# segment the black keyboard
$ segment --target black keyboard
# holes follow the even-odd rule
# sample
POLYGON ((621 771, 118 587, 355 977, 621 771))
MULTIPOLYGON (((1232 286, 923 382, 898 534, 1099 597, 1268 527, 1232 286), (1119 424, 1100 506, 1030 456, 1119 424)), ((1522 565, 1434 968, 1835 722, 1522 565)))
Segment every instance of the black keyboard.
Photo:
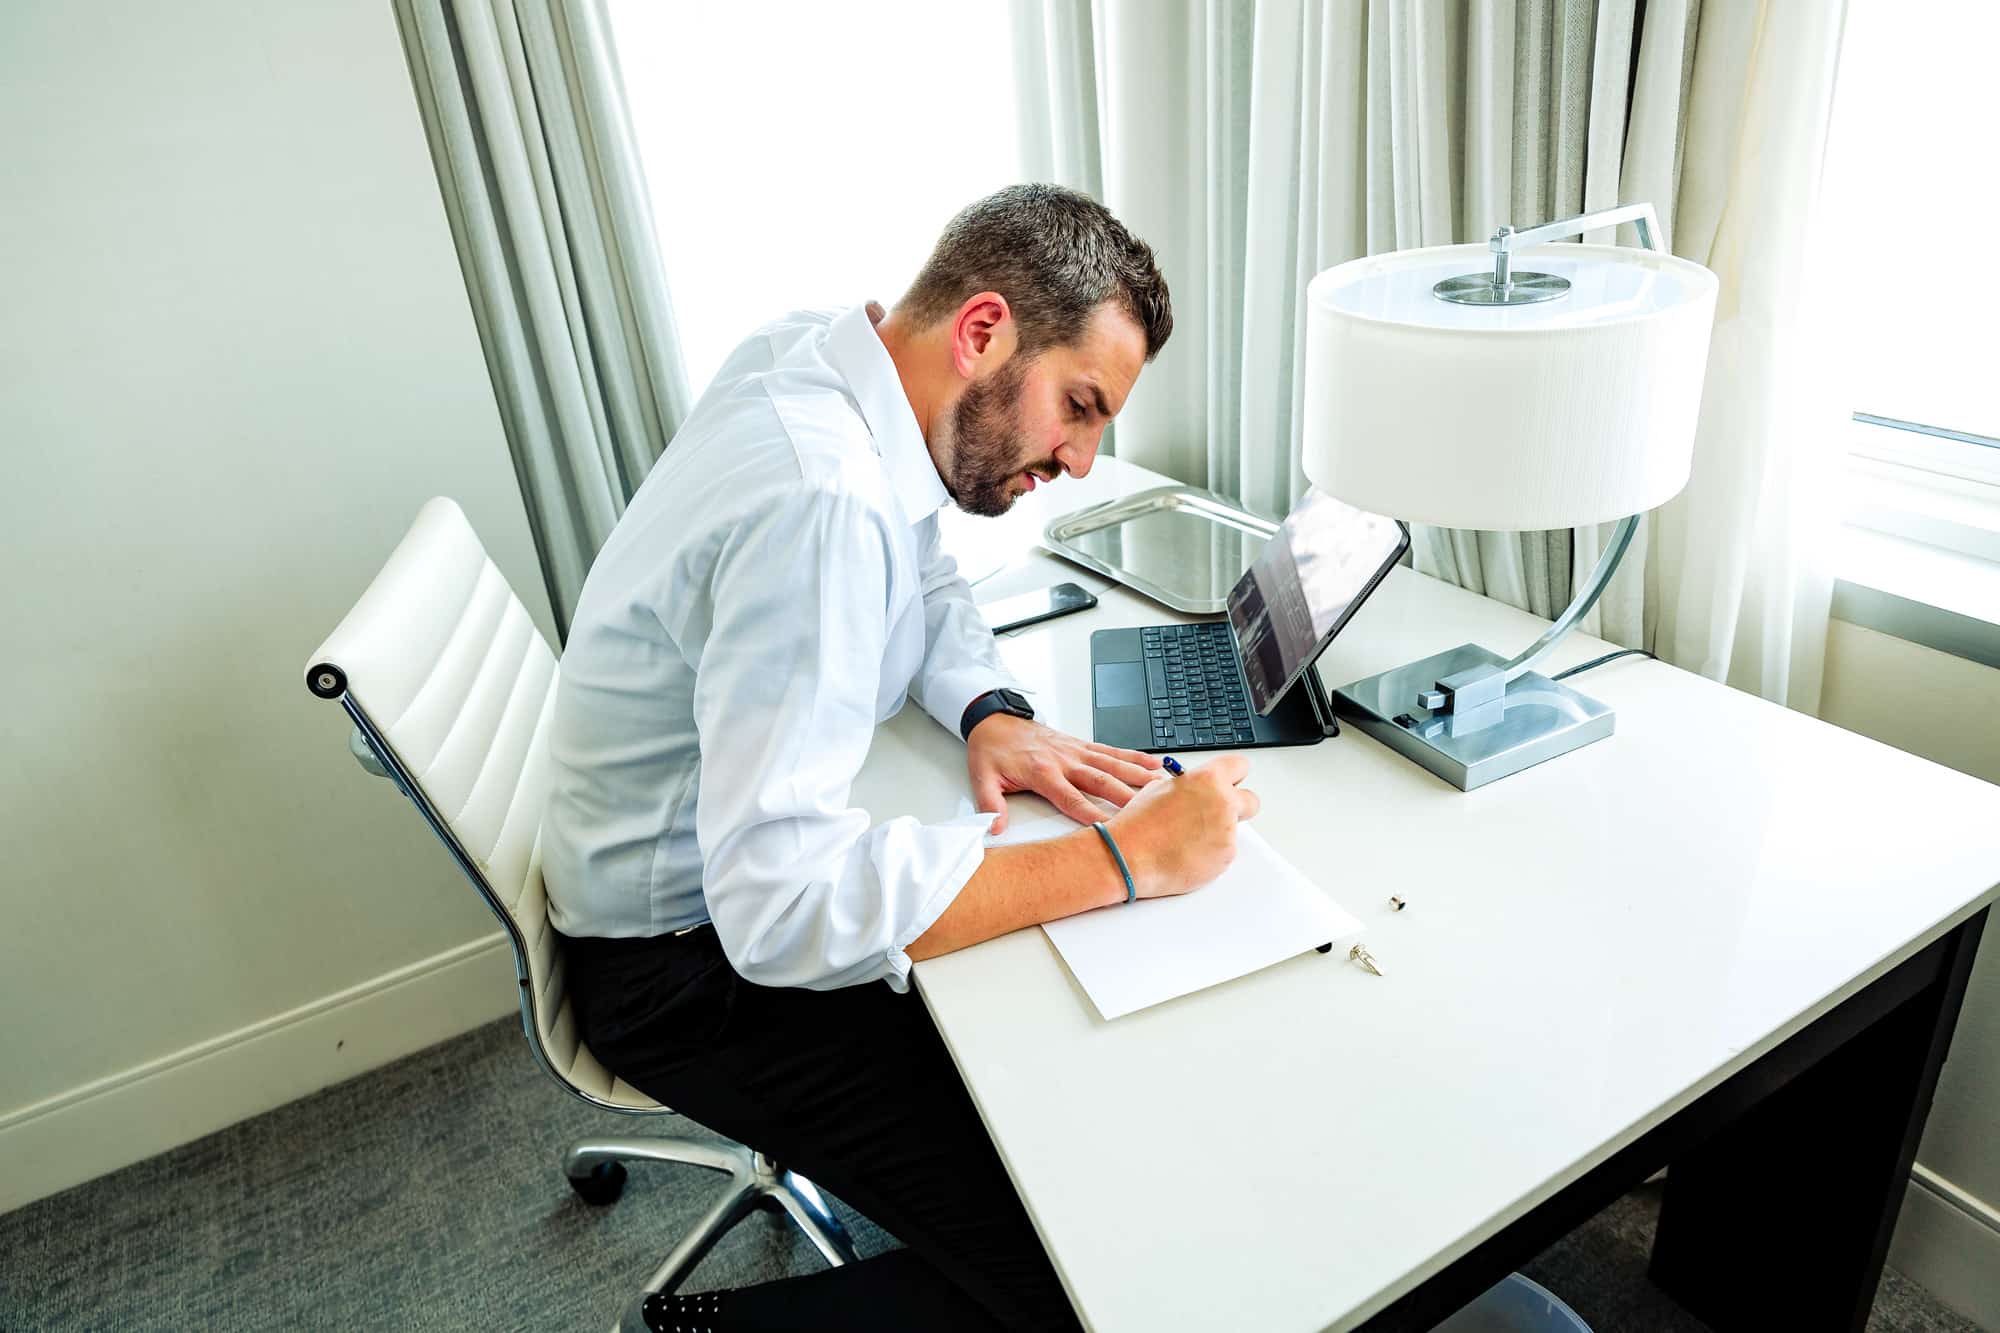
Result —
POLYGON ((1232 631, 1225 622, 1148 627, 1141 630, 1155 746, 1233 746, 1254 740, 1248 696, 1242 682, 1232 631))

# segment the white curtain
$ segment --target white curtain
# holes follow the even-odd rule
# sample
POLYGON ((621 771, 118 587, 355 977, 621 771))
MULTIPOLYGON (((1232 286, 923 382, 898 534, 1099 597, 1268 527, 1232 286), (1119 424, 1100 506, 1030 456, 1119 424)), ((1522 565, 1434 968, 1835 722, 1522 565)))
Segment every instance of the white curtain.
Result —
POLYGON ((596 552, 688 410, 689 393, 618 67, 599 0, 394 0, 421 113, 557 625, 563 636, 596 552))
MULTIPOLYGON (((1805 558, 1818 468, 1792 428, 1784 336, 1796 318, 1804 228, 1818 174, 1842 5, 1808 0, 1512 0, 1021 0, 1019 25, 1025 159, 1037 174, 1095 192, 1159 251, 1175 295, 1176 333, 1123 416, 1117 446, 1124 457, 1282 513, 1306 485, 1298 469, 1302 292, 1313 273, 1365 253, 1486 238, 1499 223, 1526 225, 1625 201, 1653 202, 1675 252, 1715 267, 1723 286, 1691 486, 1647 520, 1585 629, 1809 711, 1816 707, 1830 581, 1805 558)), ((1609 525, 1549 534, 1419 529, 1414 555, 1418 568, 1550 618, 1597 561, 1609 525)))

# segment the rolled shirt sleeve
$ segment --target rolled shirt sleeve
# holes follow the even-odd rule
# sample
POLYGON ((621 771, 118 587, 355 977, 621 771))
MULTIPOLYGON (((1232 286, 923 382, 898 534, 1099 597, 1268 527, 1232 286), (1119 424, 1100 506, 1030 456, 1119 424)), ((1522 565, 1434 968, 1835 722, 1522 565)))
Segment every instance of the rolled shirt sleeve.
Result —
MULTIPOLYGON (((895 542, 882 512, 841 489, 802 485, 797 493, 736 525, 718 552, 710 582, 714 617, 699 648, 693 704, 701 756, 695 827, 703 857, 703 893, 719 939, 738 974, 762 985, 829 989, 882 978, 904 991, 911 962, 905 950, 941 916, 982 861, 987 815, 927 825, 905 816, 873 826, 849 795, 874 737, 890 614, 895 542)), ((926 596, 927 632, 963 632, 939 626, 926 596)))
POLYGON ((1028 693, 1002 663, 993 633, 973 602, 969 583, 959 574, 955 560, 942 549, 939 521, 933 515, 921 524, 920 559, 926 642, 925 659, 910 692, 922 708, 956 736, 965 708, 974 699, 994 689, 1005 687, 1028 693))

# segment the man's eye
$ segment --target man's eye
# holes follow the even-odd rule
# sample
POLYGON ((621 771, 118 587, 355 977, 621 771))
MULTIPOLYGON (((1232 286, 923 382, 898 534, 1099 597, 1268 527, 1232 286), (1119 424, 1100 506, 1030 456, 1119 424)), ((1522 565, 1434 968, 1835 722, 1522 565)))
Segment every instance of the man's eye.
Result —
POLYGON ((1072 397, 1069 401, 1069 405, 1073 414, 1079 418, 1083 417, 1086 413, 1086 408, 1080 401, 1072 397))

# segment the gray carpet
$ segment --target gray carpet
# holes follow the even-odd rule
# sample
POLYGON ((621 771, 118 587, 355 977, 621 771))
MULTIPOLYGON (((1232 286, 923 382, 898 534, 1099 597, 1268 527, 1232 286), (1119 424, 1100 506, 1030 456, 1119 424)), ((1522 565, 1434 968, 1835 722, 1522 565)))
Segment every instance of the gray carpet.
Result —
MULTIPOLYGON (((683 1120, 637 1122, 600 1112, 565 1095, 533 1064, 515 1021, 509 1018, 145 1162, 0 1217, 0 1330, 596 1330, 604 1329, 712 1196, 718 1177, 694 1167, 638 1166, 617 1206, 596 1210, 577 1201, 560 1179, 560 1152, 579 1136, 655 1130, 700 1133, 683 1120)), ((1698 1333, 1703 1328, 1648 1285, 1643 1276, 1658 1197, 1642 1189, 1613 1205, 1525 1268, 1601 1332, 1698 1333)), ((819 1267, 818 1257, 788 1224, 761 1212, 742 1223, 708 1256, 687 1289, 739 1285, 819 1267)), ((1979 1333, 1894 1271, 1887 1273, 1868 1328, 1875 1333, 1979 1333)), ((889 1237, 844 1206, 841 1210, 864 1256, 893 1246, 889 1237)))

